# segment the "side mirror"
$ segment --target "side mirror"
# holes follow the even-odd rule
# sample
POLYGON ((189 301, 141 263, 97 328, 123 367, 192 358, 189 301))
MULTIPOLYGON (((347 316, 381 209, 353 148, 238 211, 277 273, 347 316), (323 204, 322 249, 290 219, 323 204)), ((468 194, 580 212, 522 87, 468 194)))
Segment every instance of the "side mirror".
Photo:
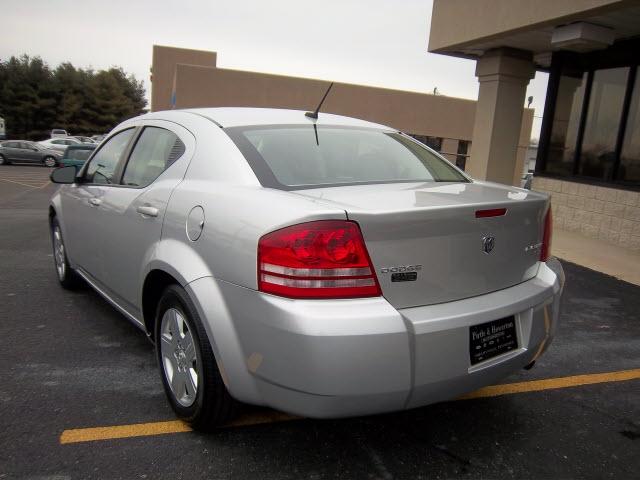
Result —
POLYGON ((56 169, 51 173, 50 178, 53 183, 62 184, 71 184, 75 183, 77 174, 77 166, 67 166, 56 169))

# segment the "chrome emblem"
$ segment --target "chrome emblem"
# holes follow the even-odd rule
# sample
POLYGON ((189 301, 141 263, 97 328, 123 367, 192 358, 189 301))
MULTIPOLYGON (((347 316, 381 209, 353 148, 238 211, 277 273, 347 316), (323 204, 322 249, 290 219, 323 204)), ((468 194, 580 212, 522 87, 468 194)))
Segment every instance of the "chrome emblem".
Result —
POLYGON ((484 254, 488 254, 494 249, 495 245, 495 237, 491 235, 487 235, 482 238, 482 247, 484 254))
POLYGON ((380 269, 381 273, 396 273, 415 272, 419 272, 422 268, 422 264, 417 264, 415 265, 408 265, 388 267, 383 267, 380 269))

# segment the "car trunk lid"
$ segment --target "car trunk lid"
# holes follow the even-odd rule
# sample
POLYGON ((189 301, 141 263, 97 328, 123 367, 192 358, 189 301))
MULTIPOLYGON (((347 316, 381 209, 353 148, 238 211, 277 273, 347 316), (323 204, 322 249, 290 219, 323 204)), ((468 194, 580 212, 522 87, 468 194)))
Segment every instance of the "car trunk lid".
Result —
POLYGON ((548 201, 545 195, 500 185, 481 182, 465 183, 433 183, 400 183, 322 188, 295 191, 299 195, 308 196, 344 209, 349 219, 357 221, 360 226, 384 296, 397 309, 453 301, 483 294, 513 286, 535 276, 537 272, 544 219, 548 201), (479 218, 475 212, 497 210, 479 218))

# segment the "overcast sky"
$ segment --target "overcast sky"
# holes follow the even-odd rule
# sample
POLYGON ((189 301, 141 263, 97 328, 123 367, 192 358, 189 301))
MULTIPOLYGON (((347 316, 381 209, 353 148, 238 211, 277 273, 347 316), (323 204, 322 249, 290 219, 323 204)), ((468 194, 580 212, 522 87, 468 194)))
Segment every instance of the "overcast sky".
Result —
MULTIPOLYGON (((0 31, 0 60, 25 53, 32 56, 39 55, 52 66, 68 61, 79 67, 107 68, 116 64, 144 81, 149 96, 149 71, 153 44, 217 51, 219 67, 307 77, 431 93, 436 86, 441 94, 477 99, 478 83, 474 73, 475 62, 427 53, 432 0, 326 0, 320 1, 282 0, 185 0, 178 1, 150 0, 0 0, 2 27, 0 31)), ((533 94, 537 117, 542 115, 548 75, 539 72, 529 85, 527 96, 533 94)), ((536 119, 532 136, 537 137, 540 121, 536 119)))

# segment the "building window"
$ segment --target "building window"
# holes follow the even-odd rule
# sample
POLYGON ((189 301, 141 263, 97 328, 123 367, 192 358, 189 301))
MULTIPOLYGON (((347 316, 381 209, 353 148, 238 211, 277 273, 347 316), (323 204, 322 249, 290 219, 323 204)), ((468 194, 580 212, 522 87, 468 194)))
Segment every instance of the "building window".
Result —
POLYGON ((637 53, 640 41, 621 42, 606 50, 583 54, 555 53, 553 58, 536 170, 552 176, 571 177, 579 181, 593 181, 620 184, 635 188, 640 187, 640 83, 637 53))
POLYGON ((547 166, 546 171, 553 174, 568 175, 572 174, 577 136, 583 103, 587 74, 571 72, 561 76, 559 83, 547 160, 547 166))
POLYGON ((629 111, 621 154, 620 165, 618 171, 618 180, 625 182, 634 182, 640 185, 640 86, 636 78, 635 86, 632 93, 629 111))
POLYGON ((578 174, 605 180, 612 180, 615 166, 615 152, 629 70, 629 67, 597 70, 594 73, 581 148, 578 174))
POLYGON ((441 152, 443 139, 439 137, 435 137, 415 134, 407 134, 422 143, 437 151, 437 152, 441 152))
POLYGON ((465 170, 466 163, 468 156, 469 147, 471 143, 470 141, 460 140, 459 139, 458 144, 456 160, 456 166, 461 169, 465 170))

